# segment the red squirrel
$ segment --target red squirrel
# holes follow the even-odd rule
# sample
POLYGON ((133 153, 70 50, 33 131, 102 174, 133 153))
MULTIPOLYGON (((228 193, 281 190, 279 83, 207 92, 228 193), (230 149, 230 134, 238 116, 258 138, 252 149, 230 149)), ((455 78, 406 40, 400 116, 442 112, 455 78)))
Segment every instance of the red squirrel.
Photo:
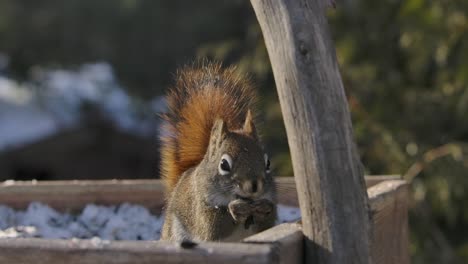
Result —
POLYGON ((256 99, 256 94, 248 78, 237 73, 233 67, 224 68, 218 63, 205 63, 198 66, 186 67, 177 72, 175 85, 167 95, 168 112, 163 115, 164 123, 161 135, 161 168, 161 173, 166 189, 166 199, 165 220, 161 239, 173 241, 237 241, 273 226, 276 219, 276 194, 274 182, 270 172, 270 162, 261 145, 254 122, 254 114, 256 99))

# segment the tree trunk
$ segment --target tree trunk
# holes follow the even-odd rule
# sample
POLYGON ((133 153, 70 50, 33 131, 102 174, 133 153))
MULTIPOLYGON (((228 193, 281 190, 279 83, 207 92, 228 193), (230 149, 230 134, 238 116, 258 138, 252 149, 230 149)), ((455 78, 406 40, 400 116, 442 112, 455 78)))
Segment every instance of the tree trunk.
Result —
POLYGON ((337 63, 336 56, 325 16, 326 2, 319 0, 251 0, 263 33, 272 66, 286 128, 302 215, 303 231, 306 237, 305 259, 310 263, 370 263, 369 244, 370 230, 367 193, 364 182, 363 171, 354 145, 350 116, 342 82, 337 63))

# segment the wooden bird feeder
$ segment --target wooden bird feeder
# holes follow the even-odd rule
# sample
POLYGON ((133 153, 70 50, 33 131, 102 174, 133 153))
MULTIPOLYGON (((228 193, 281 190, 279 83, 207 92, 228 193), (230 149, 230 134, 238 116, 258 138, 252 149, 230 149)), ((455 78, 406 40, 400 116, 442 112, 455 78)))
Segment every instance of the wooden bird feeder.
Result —
MULTIPOLYGON (((248 238, 239 243, 202 243, 192 248, 184 248, 174 243, 155 241, 121 241, 97 242, 90 240, 59 240, 32 238, 0 239, 0 263, 30 264, 95 263, 210 263, 304 263, 304 237, 300 223, 288 223, 279 225, 268 230, 248 238)), ((62 181, 1 183, 0 188, 0 204, 5 204, 13 208, 24 210, 31 201, 39 201, 61 212, 79 212, 89 203, 104 205, 116 205, 126 202, 139 204, 148 208, 152 213, 159 214, 164 204, 162 183, 158 180, 100 180, 98 181, 62 181)), ((397 176, 368 176, 366 180, 374 228, 371 240, 371 251, 375 263, 408 263, 407 220, 407 185, 397 176)), ((290 190, 279 194, 279 203, 291 206, 299 206, 294 179, 290 177, 278 177, 277 182, 281 189, 290 190)))
MULTIPOLYGON (((286 127, 295 176, 294 178, 277 178, 278 185, 290 186, 287 193, 279 193, 279 203, 301 207, 302 223, 282 224, 248 238, 238 243, 201 243, 188 248, 171 242, 115 241, 97 243, 91 240, 50 240, 34 238, 0 239, 0 263, 170 263, 392 263, 409 263, 407 213, 407 185, 396 176, 364 177, 353 139, 350 116, 333 45, 324 13, 329 1, 319 0, 251 0, 265 40, 274 74, 286 127)), ((154 212, 160 212, 164 202, 161 182, 157 180, 112 181, 16 182, 12 184, 4 183, 0 186, 0 204, 5 204, 17 209, 24 209, 32 201, 43 202, 60 211, 78 211, 88 203, 111 205, 126 202, 142 204, 154 212)))

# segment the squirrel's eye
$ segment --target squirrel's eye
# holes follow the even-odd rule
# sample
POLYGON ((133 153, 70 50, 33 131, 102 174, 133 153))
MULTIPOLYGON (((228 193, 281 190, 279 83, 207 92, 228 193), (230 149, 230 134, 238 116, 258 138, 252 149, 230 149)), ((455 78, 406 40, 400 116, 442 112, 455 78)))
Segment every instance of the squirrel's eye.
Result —
POLYGON ((222 159, 220 166, 221 170, 226 171, 230 171, 230 166, 227 160, 226 159, 222 159))
POLYGON ((221 159, 219 166, 219 172, 221 175, 225 175, 228 174, 231 170, 232 165, 232 161, 231 157, 227 154, 224 154, 221 159))
POLYGON ((265 169, 267 173, 270 173, 270 161, 267 154, 264 155, 265 163, 265 169))

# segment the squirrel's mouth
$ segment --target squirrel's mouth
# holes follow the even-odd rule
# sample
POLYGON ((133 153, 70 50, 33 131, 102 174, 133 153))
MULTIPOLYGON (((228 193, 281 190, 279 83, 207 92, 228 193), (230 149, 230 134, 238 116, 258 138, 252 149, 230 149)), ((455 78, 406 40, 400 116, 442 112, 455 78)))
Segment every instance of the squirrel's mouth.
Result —
POLYGON ((243 200, 247 202, 253 202, 253 199, 249 197, 245 197, 238 194, 236 194, 235 197, 237 199, 243 200))
POLYGON ((237 200, 238 199, 249 201, 253 201, 259 199, 263 194, 263 192, 250 193, 242 191, 243 190, 235 190, 234 192, 234 196, 237 200))

